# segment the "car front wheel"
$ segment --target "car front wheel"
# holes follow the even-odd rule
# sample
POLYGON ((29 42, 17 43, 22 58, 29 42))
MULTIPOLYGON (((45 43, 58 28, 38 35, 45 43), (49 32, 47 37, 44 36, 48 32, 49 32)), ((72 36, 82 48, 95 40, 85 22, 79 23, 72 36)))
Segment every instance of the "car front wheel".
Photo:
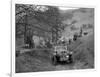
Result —
POLYGON ((57 65, 57 60, 56 56, 53 56, 52 59, 52 63, 55 65, 57 65))
POLYGON ((70 55, 69 58, 69 63, 72 63, 73 61, 72 55, 70 55))

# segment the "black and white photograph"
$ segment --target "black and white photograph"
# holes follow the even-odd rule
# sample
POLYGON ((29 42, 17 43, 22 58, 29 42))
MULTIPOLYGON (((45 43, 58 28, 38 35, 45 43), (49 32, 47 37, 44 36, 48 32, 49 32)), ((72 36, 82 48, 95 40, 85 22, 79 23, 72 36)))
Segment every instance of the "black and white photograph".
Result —
POLYGON ((95 62, 94 39, 94 13, 95 9, 93 8, 85 7, 78 7, 58 6, 45 5, 27 4, 17 4, 16 2, 15 7, 15 73, 16 73, 43 72, 52 71, 73 70, 94 69, 95 67, 95 62))

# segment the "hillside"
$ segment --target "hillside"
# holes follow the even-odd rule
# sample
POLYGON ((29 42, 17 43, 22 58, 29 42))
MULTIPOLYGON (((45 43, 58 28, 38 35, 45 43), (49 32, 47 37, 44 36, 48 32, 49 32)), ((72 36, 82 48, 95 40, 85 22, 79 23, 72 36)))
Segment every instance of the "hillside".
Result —
POLYGON ((75 32, 79 32, 81 26, 82 28, 84 25, 84 30, 93 30, 94 24, 94 9, 92 8, 81 8, 79 9, 67 11, 65 13, 61 13, 62 21, 63 25, 65 25, 66 26, 62 34, 64 36, 67 38, 73 36, 73 35, 75 32), (87 29, 86 27, 88 26, 89 24, 91 27, 87 29))
MULTIPOLYGON (((76 63, 80 62, 78 63, 83 63, 85 64, 81 66, 83 66, 83 68, 90 67, 88 68, 93 68, 94 66, 94 38, 93 34, 90 34, 88 35, 78 39, 77 41, 73 43, 69 46, 69 50, 73 51, 74 53, 74 58, 76 62, 76 63)), ((79 67, 78 66, 78 68, 79 68, 79 67)), ((80 66, 80 68, 81 68, 81 67, 80 66)), ((77 64, 76 64, 76 65, 77 65, 77 64)))

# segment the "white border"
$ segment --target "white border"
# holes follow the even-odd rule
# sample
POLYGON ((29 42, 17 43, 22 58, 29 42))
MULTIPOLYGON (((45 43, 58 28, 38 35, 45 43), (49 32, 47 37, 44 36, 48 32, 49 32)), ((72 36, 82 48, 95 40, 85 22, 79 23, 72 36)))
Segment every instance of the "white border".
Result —
POLYGON ((13 3, 13 0, 11 5, 12 13, 12 20, 11 18, 12 23, 11 26, 12 24, 11 29, 12 29, 11 34, 12 38, 11 39, 12 43, 11 41, 12 46, 11 44, 12 51, 11 54, 11 63, 12 61, 11 66, 11 71, 12 77, 15 73, 15 3, 13 3))
MULTIPOLYGON (((62 2, 62 0, 59 2, 49 1, 51 0, 48 1, 44 0, 46 1, 40 0, 13 0, 12 3, 12 67, 11 72, 13 77, 24 77, 22 76, 26 77, 39 76, 43 75, 45 77, 49 76, 48 75, 52 76, 56 76, 57 73, 59 77, 60 77, 66 73, 68 76, 68 77, 71 76, 71 75, 76 73, 77 74, 83 72, 84 75, 86 72, 91 73, 88 71, 90 71, 90 69, 82 70, 74 70, 60 71, 46 72, 40 72, 34 73, 36 72, 22 73, 15 73, 15 5, 16 3, 23 4, 33 4, 42 5, 46 5, 59 6, 57 5, 61 6, 72 7, 76 7, 91 8, 95 8, 97 7, 93 5, 83 4, 73 4, 70 2, 68 3, 62 2)), ((91 71, 92 72, 94 72, 94 70, 96 71, 97 68, 98 67, 95 67, 96 69, 91 69, 91 71)), ((95 59, 96 61, 96 58, 95 59)))
MULTIPOLYGON (((62 0, 54 0, 54 1, 51 1, 51 0, 12 0, 12 3, 22 3, 23 4, 51 5, 52 6, 53 5, 53 6, 58 6, 58 5, 63 7, 64 6, 65 7, 65 6, 70 8, 70 7, 76 7, 77 9, 78 7, 80 8, 83 7, 83 8, 95 8, 96 6, 95 5, 92 5, 85 2, 85 4, 82 3, 74 3, 69 1, 67 2, 67 1, 66 2, 62 0), (57 1, 59 1, 57 2, 57 1), (56 2, 55 2, 56 1, 56 2)), ((75 2, 76 2, 76 1, 75 2)))

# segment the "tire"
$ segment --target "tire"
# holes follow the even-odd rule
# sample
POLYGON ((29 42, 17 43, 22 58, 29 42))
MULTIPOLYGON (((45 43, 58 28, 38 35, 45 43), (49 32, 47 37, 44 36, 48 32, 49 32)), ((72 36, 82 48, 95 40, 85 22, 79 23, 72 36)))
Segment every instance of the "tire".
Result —
POLYGON ((71 54, 69 57, 69 63, 73 63, 73 59, 71 54))
POLYGON ((53 65, 57 65, 57 59, 55 55, 54 57, 53 55, 52 60, 53 65))

